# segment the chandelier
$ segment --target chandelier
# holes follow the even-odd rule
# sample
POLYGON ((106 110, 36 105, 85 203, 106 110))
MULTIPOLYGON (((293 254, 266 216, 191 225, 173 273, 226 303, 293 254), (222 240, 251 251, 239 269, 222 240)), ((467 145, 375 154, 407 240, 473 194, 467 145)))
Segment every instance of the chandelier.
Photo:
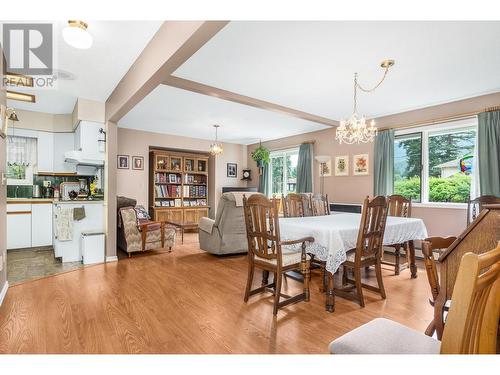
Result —
POLYGON ((213 126, 215 129, 215 141, 210 146, 209 153, 214 156, 218 155, 223 153, 223 148, 221 143, 219 142, 218 141, 218 127, 219 129, 220 125, 213 125, 213 126))
POLYGON ((357 89, 359 88, 361 91, 369 93, 375 91, 382 83, 385 79, 388 72, 389 68, 393 66, 395 62, 394 60, 385 60, 381 62, 380 66, 385 69, 382 79, 371 89, 364 89, 358 82, 357 73, 354 74, 354 84, 353 113, 349 119, 340 121, 340 125, 336 128, 336 140, 338 140, 340 144, 344 143, 349 144, 358 143, 365 143, 373 141, 377 133, 377 129, 375 126, 375 121, 371 119, 369 127, 365 116, 359 116, 357 112, 357 89))

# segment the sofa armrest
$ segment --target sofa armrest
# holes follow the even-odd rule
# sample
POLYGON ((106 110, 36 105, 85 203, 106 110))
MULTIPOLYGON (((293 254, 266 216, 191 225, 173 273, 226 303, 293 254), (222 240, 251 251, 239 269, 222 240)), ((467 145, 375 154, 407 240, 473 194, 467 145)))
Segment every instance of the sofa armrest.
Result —
POLYGON ((215 224, 215 220, 211 219, 207 217, 201 217, 199 223, 199 229, 209 234, 212 234, 213 228, 215 224))

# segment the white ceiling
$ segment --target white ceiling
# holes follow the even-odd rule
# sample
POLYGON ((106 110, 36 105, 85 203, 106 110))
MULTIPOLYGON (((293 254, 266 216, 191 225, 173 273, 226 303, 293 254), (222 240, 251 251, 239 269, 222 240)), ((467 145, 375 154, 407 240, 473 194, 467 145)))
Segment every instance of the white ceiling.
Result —
POLYGON ((352 111, 353 72, 359 72, 361 85, 370 86, 377 82, 383 73, 378 63, 387 57, 397 61, 383 85, 373 94, 359 93, 359 113, 375 117, 493 92, 500 91, 500 22, 325 22, 279 21, 269 22, 237 21, 229 24, 176 71, 173 75, 337 120, 347 117, 352 111))
POLYGON ((62 37, 62 30, 66 25, 67 21, 53 21, 54 25, 55 45, 55 69, 63 71, 68 79, 58 79, 56 89, 15 89, 15 91, 24 91, 36 94, 36 103, 24 103, 16 101, 9 101, 8 105, 17 108, 42 112, 55 113, 71 113, 77 97, 101 101, 105 101, 161 25, 163 21, 88 21, 88 31, 93 37, 93 44, 90 49, 82 50, 74 48, 66 44, 62 37))
POLYGON ((206 139, 214 139, 215 133, 212 124, 219 124, 219 140, 231 143, 246 144, 257 143, 259 139, 266 140, 284 137, 327 128, 327 126, 264 110, 164 85, 160 85, 119 121, 119 127, 136 129, 206 139))

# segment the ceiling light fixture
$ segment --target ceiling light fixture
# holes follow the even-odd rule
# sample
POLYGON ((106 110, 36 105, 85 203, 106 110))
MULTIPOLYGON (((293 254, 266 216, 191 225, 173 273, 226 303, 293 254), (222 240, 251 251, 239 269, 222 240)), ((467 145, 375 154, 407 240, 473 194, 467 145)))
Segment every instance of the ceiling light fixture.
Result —
POLYGON ((213 125, 213 126, 215 129, 215 139, 214 143, 211 144, 210 147, 209 151, 211 155, 216 156, 223 153, 223 148, 221 143, 219 142, 218 141, 218 127, 219 129, 220 125, 213 125))
POLYGON ((357 113, 357 89, 359 88, 361 91, 369 93, 377 89, 385 79, 389 69, 391 67, 395 64, 395 60, 388 59, 381 62, 380 66, 385 69, 382 79, 371 89, 364 89, 358 82, 357 78, 358 76, 356 72, 354 75, 354 100, 353 113, 349 119, 340 121, 340 126, 337 127, 336 132, 336 138, 340 144, 344 143, 349 144, 358 143, 365 143, 373 141, 377 133, 374 120, 370 121, 370 126, 367 126, 365 116, 360 117, 357 113))
POLYGON ((20 74, 8 72, 7 71, 4 75, 4 82, 6 86, 30 87, 34 87, 34 82, 32 77, 20 74))
POLYGON ((36 102, 36 99, 35 95, 19 92, 11 91, 7 90, 6 92, 6 96, 8 100, 13 100, 34 103, 36 102))
POLYGON ((82 49, 87 49, 91 47, 93 42, 93 39, 91 35, 87 30, 88 26, 85 22, 77 20, 68 20, 68 26, 63 29, 63 38, 67 44, 75 48, 82 49))

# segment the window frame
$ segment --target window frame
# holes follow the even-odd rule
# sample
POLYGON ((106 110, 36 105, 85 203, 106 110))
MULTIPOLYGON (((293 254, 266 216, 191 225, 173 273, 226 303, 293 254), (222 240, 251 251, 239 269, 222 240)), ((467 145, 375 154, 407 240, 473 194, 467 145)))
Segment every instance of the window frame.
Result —
POLYGON ((274 157, 278 157, 282 156, 284 161, 283 169, 284 173, 283 172, 282 189, 282 194, 286 195, 287 191, 287 182, 288 172, 286 166, 286 158, 288 154, 299 154, 299 146, 290 148, 272 151, 270 153, 270 159, 268 171, 268 181, 269 181, 266 193, 267 196, 270 197, 273 195, 272 188, 273 177, 272 158, 274 157))
MULTIPOLYGON (((443 208, 466 209, 468 203, 446 202, 429 202, 429 148, 429 134, 440 131, 463 130, 474 129, 477 138, 478 124, 477 117, 471 117, 458 120, 451 121, 438 124, 433 124, 398 130, 396 129, 394 133, 395 137, 421 133, 421 174, 420 178, 421 192, 421 197, 420 202, 412 202, 412 207, 443 208)), ((479 173, 479 171, 475 171, 475 173, 479 173)))

